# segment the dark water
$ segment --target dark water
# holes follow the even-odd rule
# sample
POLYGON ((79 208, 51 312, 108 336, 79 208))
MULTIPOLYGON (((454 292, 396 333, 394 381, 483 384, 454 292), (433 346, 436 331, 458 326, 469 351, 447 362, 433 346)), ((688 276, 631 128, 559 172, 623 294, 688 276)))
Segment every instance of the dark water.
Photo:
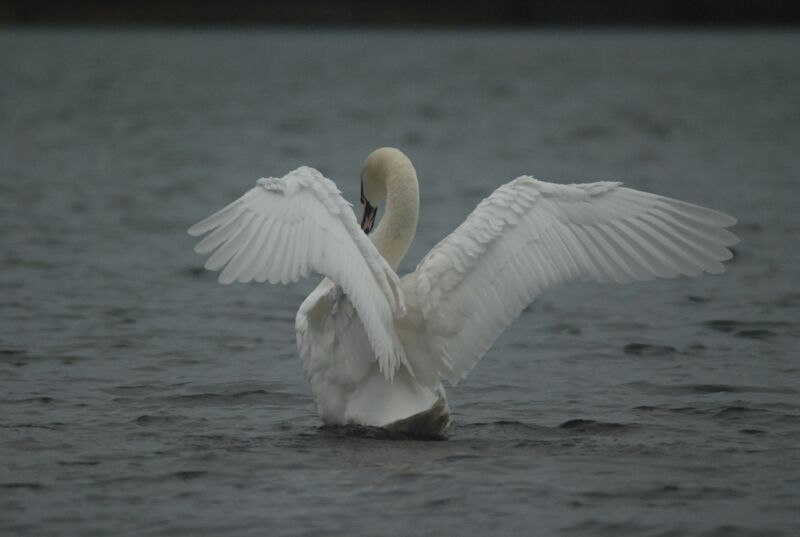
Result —
POLYGON ((800 365, 798 361, 800 117, 798 33, 466 33, 5 31, 0 41, 0 535, 414 535, 715 536, 798 535, 800 528, 800 365), (279 175, 303 163, 320 168, 356 202, 360 161, 380 144, 400 146, 414 159, 421 179, 422 211, 419 235, 404 265, 407 271, 493 187, 525 172, 551 181, 624 180, 628 185, 704 204, 739 216, 737 255, 724 276, 627 286, 574 285, 545 295, 503 336, 465 383, 448 391, 456 423, 442 443, 389 439, 358 431, 320 428, 294 351, 293 313, 315 281, 292 287, 220 286, 201 267, 185 228, 238 195, 262 175, 279 175))

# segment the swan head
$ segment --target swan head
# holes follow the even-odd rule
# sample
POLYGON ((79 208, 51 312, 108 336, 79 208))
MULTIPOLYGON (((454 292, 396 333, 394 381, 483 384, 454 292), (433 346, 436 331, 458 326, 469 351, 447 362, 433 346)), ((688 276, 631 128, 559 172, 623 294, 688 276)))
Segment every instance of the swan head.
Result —
POLYGON ((381 148, 372 152, 364 162, 361 174, 361 200, 364 211, 361 221, 361 226, 365 233, 369 233, 372 242, 391 267, 396 270, 413 240, 416 230, 419 213, 419 189, 416 172, 410 160, 399 150, 392 148, 381 148), (375 226, 377 208, 381 204, 384 208, 384 214, 379 224, 375 226))
POLYGON ((408 158, 400 151, 394 148, 384 147, 373 151, 367 158, 362 166, 361 179, 361 202, 363 209, 363 214, 361 222, 361 226, 365 233, 369 233, 374 226, 379 206, 385 202, 387 195, 388 183, 396 181, 398 177, 402 179, 411 176, 416 184, 416 176, 413 166, 408 158))

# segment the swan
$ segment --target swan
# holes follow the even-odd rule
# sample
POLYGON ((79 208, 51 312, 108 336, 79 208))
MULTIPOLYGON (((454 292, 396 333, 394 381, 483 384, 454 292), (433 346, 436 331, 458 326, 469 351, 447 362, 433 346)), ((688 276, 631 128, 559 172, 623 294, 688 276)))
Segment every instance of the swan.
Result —
POLYGON ((618 182, 559 185, 521 176, 493 191, 454 231, 435 246, 410 274, 400 277, 396 272, 414 237, 419 215, 419 189, 415 167, 400 150, 380 147, 366 158, 361 172, 361 223, 334 183, 313 168, 302 166, 280 178, 262 178, 240 198, 188 229, 190 236, 203 236, 194 251, 208 256, 205 268, 220 271, 219 283, 254 281, 287 284, 316 273, 325 277, 298 309, 295 326, 299 355, 322 422, 331 425, 353 424, 421 435, 442 435, 451 420, 442 380, 454 385, 463 380, 508 325, 544 290, 574 280, 620 283, 724 272, 723 262, 733 257, 728 247, 739 241, 727 228, 737 223, 734 217, 696 205, 624 187, 618 182), (377 211, 382 204, 386 212, 373 232, 377 211))

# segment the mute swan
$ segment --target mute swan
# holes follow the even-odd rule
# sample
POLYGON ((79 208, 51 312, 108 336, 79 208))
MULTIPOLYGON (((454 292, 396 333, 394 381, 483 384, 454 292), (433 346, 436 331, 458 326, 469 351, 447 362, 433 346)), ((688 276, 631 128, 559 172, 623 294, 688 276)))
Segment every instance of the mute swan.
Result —
POLYGON ((476 208, 460 226, 424 256, 414 272, 400 278, 395 271, 414 238, 418 219, 419 200, 417 174, 409 159, 397 149, 381 148, 368 155, 361 173, 363 216, 361 225, 333 182, 311 167, 301 167, 280 178, 263 178, 239 199, 188 229, 193 237, 211 232, 195 246, 196 253, 211 254, 204 267, 222 271, 218 281, 290 283, 316 272, 326 277, 299 307, 295 324, 299 354, 321 418, 325 424, 357 424, 419 434, 441 434, 450 421, 442 378, 454 385, 464 378, 503 331, 543 290, 574 279, 616 283, 724 272, 722 262, 733 257, 727 248, 739 240, 727 229, 737 221, 728 215, 673 199, 622 187, 618 182, 560 185, 522 176, 498 188, 476 208), (370 236, 378 206, 385 202, 385 215, 370 236))

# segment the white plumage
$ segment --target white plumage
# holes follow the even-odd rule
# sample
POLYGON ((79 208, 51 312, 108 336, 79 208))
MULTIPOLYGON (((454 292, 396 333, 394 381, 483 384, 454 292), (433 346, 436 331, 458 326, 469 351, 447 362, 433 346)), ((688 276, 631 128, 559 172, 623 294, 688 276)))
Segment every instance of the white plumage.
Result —
POLYGON ((737 238, 725 229, 737 221, 722 213, 669 198, 625 188, 615 181, 561 186, 522 176, 497 189, 453 232, 431 250, 412 273, 399 279, 395 271, 415 233, 418 208, 418 189, 415 169, 402 152, 386 148, 373 152, 365 163, 362 180, 366 211, 386 200, 386 214, 370 237, 362 231, 351 208, 333 182, 312 168, 302 167, 279 179, 263 179, 242 197, 188 230, 196 236, 211 232, 194 248, 200 254, 211 254, 205 268, 221 271, 220 283, 259 281, 290 283, 316 272, 326 277, 301 305, 296 322, 299 352, 321 417, 325 423, 376 426, 423 434, 441 434, 450 419, 441 378, 455 384, 467 375, 508 325, 544 290, 572 280, 624 283, 634 281, 722 272, 737 238))
POLYGON ((224 284, 253 281, 287 284, 309 276, 311 271, 328 276, 341 287, 365 326, 367 335, 382 369, 393 372, 405 358, 393 327, 395 318, 406 314, 397 276, 359 227, 349 203, 345 201, 335 184, 312 168, 301 167, 281 178, 262 178, 257 181, 257 185, 236 201, 190 228, 189 233, 194 237, 215 230, 196 245, 195 252, 202 254, 213 253, 204 266, 210 270, 223 269, 218 280, 224 284))

